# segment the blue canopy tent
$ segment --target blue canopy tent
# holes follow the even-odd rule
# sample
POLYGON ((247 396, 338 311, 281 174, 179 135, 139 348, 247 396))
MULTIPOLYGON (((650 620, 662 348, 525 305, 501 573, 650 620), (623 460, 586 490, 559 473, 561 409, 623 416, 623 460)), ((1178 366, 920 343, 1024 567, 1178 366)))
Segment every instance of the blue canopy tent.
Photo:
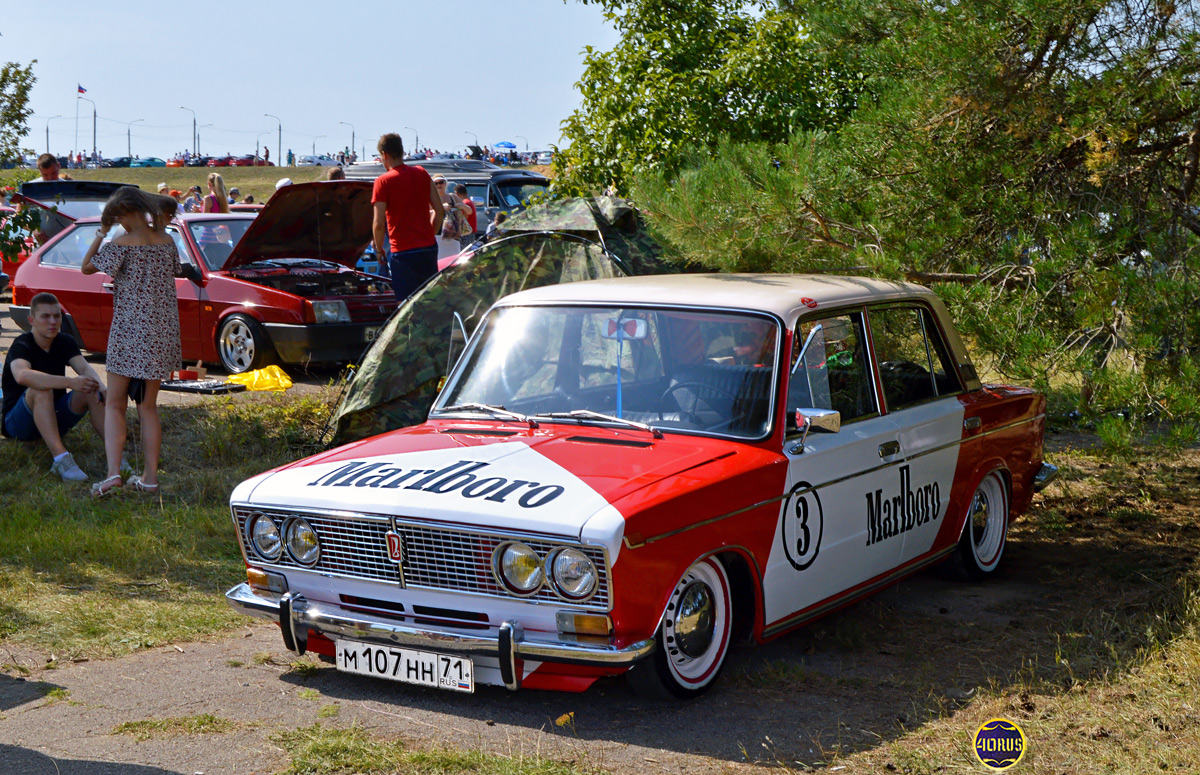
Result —
POLYGON ((514 143, 507 141, 500 141, 502 142, 495 143, 493 147, 498 148, 510 149, 514 149, 517 147, 514 143))

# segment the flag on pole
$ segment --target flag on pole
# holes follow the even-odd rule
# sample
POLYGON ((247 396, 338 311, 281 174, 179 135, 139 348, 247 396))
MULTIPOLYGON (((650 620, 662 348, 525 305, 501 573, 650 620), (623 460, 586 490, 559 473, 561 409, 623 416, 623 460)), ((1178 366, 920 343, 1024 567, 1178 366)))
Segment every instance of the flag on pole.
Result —
POLYGON ((88 91, 81 85, 77 84, 78 93, 80 94, 84 94, 88 91))

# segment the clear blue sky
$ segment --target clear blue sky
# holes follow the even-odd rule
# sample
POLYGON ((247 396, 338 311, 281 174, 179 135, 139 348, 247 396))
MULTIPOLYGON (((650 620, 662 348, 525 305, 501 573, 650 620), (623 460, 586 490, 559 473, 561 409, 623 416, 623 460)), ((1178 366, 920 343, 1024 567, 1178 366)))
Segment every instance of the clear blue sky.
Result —
POLYGON ((56 154, 92 149, 93 104, 76 99, 78 83, 97 106, 97 146, 108 158, 125 154, 130 121, 134 154, 167 158, 192 145, 192 115, 180 105, 194 109, 199 123, 201 153, 252 153, 257 141, 270 145, 274 161, 278 143, 277 122, 263 113, 279 115, 284 153, 335 152, 350 144, 353 123, 360 154, 365 143, 370 154, 380 133, 396 130, 411 148, 416 128, 421 145, 450 151, 472 142, 471 131, 483 145, 505 140, 534 149, 560 142, 559 123, 577 107, 584 46, 611 49, 618 36, 596 7, 563 0, 477 0, 326 2, 303 0, 238 3, 196 0, 184 2, 26 2, 5 0, 0 20, 0 60, 25 64, 36 58, 29 133, 21 145, 44 153, 48 118, 50 146, 56 154))

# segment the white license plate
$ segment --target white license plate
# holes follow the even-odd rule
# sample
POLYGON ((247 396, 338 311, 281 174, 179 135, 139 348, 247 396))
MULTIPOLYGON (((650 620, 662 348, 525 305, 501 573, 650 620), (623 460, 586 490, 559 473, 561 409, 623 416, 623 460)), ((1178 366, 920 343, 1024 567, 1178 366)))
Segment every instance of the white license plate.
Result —
POLYGON ((445 655, 422 651, 389 647, 339 639, 335 641, 336 668, 341 671, 459 692, 474 693, 473 664, 469 658, 445 655))
POLYGON ((374 341, 377 337, 382 326, 373 326, 364 328, 364 340, 368 342, 374 341))

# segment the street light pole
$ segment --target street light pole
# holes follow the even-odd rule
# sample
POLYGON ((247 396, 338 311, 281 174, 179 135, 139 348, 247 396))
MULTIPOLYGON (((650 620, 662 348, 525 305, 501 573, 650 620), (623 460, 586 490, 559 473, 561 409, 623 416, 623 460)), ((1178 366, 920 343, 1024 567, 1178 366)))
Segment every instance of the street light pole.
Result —
POLYGON ((132 123, 136 123, 144 121, 144 118, 140 118, 127 123, 127 156, 132 158, 131 143, 131 129, 132 123))
POLYGON ((327 137, 328 136, 325 134, 314 136, 313 142, 313 146, 312 155, 316 156, 315 144, 315 140, 322 138, 327 137))
POLYGON ((478 138, 476 134, 472 132, 463 130, 465 131, 463 133, 472 135, 474 140, 474 145, 479 148, 478 138))
POLYGON ((528 146, 528 139, 525 137, 518 135, 514 135, 515 137, 519 139, 523 139, 525 142, 525 150, 527 153, 529 149, 528 146))
POLYGON ((79 99, 87 101, 93 105, 93 145, 91 150, 93 154, 96 152, 96 126, 97 118, 96 103, 92 100, 85 97, 79 96, 79 99))
POLYGON ((51 119, 63 117, 59 114, 52 117, 48 117, 46 123, 46 153, 50 153, 49 130, 49 126, 51 119))
POLYGON ((256 138, 256 162, 259 157, 259 144, 261 139, 264 134, 269 134, 269 130, 265 130, 267 131, 259 132, 256 138))
POLYGON ((282 129, 281 120, 279 117, 272 114, 264 114, 264 117, 276 118, 278 125, 278 139, 277 158, 280 166, 283 166, 284 160, 282 153, 282 129))
POLYGON ((413 153, 419 152, 420 148, 419 139, 419 135, 416 129, 406 126, 402 128, 404 128, 414 132, 415 140, 415 146, 412 150, 413 153))
POLYGON ((353 153, 356 145, 355 129, 354 125, 348 122, 343 121, 339 121, 339 123, 344 125, 351 126, 352 132, 352 141, 350 145, 351 152, 353 153))
POLYGON ((180 106, 180 109, 187 110, 192 113, 193 117, 193 155, 198 155, 198 133, 197 120, 195 111, 184 106, 180 106))

